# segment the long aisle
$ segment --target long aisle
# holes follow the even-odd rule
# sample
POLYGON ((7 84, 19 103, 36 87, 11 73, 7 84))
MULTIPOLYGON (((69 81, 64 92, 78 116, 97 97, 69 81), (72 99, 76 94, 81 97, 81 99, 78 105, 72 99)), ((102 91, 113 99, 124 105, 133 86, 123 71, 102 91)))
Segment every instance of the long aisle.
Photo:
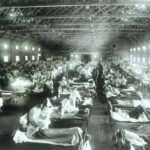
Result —
POLYGON ((89 133, 91 134, 92 138, 92 143, 91 141, 92 146, 92 150, 111 150, 113 149, 112 142, 112 133, 111 124, 109 118, 108 112, 106 104, 104 104, 100 103, 98 99, 95 99, 93 103, 93 110, 90 118, 89 127, 89 133))

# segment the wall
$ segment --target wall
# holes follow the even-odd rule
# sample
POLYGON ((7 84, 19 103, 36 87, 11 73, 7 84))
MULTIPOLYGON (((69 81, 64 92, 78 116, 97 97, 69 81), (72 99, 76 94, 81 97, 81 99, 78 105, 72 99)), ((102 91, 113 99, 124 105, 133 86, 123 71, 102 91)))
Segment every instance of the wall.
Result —
POLYGON ((143 38, 137 41, 136 41, 130 45, 130 62, 133 63, 141 64, 145 65, 143 64, 149 64, 150 66, 150 36, 146 35, 145 38, 143 35, 143 38))
POLYGON ((128 61, 129 61, 129 57, 130 53, 129 55, 130 43, 129 45, 128 41, 124 40, 121 40, 117 41, 111 45, 110 44, 110 49, 108 55, 107 53, 107 57, 105 57, 106 60, 115 62, 119 63, 117 62, 128 61))
POLYGON ((8 62, 15 62, 16 60, 16 56, 19 56, 20 61, 25 61, 25 56, 28 56, 28 60, 32 60, 32 56, 34 56, 36 61, 38 58, 38 54, 42 55, 41 54, 42 49, 40 45, 35 42, 31 41, 32 40, 27 40, 20 38, 14 39, 10 37, 4 37, 0 39, 0 62, 4 62, 4 56, 8 56, 8 62), (40 51, 38 50, 40 47, 40 51), (33 48, 34 46, 34 50, 33 48))

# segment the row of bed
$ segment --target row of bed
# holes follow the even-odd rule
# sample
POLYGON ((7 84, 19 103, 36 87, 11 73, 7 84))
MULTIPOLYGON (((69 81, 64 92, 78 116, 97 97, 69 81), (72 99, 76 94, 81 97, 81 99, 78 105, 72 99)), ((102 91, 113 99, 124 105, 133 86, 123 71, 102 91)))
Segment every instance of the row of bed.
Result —
POLYGON ((143 149, 144 150, 148 150, 149 149, 150 135, 149 131, 150 127, 150 100, 148 95, 147 93, 146 95, 144 90, 142 90, 140 80, 135 79, 135 76, 131 76, 129 77, 128 73, 119 66, 114 65, 110 64, 104 64, 103 67, 103 72, 105 84, 105 92, 107 100, 109 112, 110 112, 110 118, 112 126, 113 132, 113 142, 114 146, 120 149, 131 150, 139 150, 143 149), (113 81, 114 81, 114 79, 120 83, 115 85, 113 81), (108 77, 112 76, 114 77, 112 80, 108 77))
MULTIPOLYGON (((25 113, 21 116, 19 120, 20 124, 16 130, 13 135, 13 140, 16 144, 21 143, 32 143, 49 144, 50 149, 63 149, 68 150, 66 149, 83 150, 91 150, 90 141, 91 137, 88 133, 88 124, 92 108, 93 102, 93 97, 95 94, 95 84, 92 78, 89 78, 83 81, 77 78, 73 78, 70 84, 71 88, 75 89, 80 93, 82 101, 80 101, 76 104, 77 110, 72 112, 64 113, 62 117, 60 112, 62 105, 62 101, 69 95, 67 89, 66 89, 61 92, 59 97, 51 97, 46 99, 46 104, 42 104, 42 111, 47 111, 43 113, 50 113, 50 118, 47 120, 50 120, 50 125, 48 125, 48 128, 40 130, 34 125, 31 123, 29 123, 29 117, 30 111, 35 107, 32 103, 32 108, 30 105, 30 109, 26 109, 25 113), (24 126, 26 126, 25 128, 24 130, 24 126)), ((22 92, 6 91, 1 91, 1 97, 3 101, 3 105, 1 106, 2 114, 5 107, 10 106, 17 106, 23 108, 27 107, 29 100, 31 104, 32 98, 31 93, 22 92)), ((32 93, 36 97, 42 93, 32 93)), ((48 121, 45 120, 44 124, 46 125, 48 121)), ((35 110, 34 115, 32 117, 37 115, 35 110)))

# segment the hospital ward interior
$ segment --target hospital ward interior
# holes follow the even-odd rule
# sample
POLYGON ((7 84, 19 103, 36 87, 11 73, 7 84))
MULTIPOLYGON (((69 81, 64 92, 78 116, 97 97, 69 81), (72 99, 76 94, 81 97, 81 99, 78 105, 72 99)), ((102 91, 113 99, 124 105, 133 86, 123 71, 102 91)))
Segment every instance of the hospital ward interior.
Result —
POLYGON ((150 46, 150 0, 0 0, 0 150, 150 150, 150 46))

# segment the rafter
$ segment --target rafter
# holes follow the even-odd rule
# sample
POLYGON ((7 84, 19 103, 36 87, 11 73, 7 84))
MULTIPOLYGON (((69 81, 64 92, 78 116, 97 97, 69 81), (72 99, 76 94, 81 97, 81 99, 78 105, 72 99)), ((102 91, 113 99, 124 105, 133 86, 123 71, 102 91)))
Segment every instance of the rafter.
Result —
POLYGON ((4 7, 19 7, 23 8, 24 7, 45 7, 43 6, 50 7, 62 7, 83 6, 89 5, 90 6, 95 6, 100 5, 98 6, 105 5, 132 5, 139 4, 139 5, 141 4, 150 5, 150 2, 147 0, 117 0, 118 1, 114 0, 106 0, 108 1, 100 0, 83 0, 85 1, 77 0, 61 0, 61 3, 60 0, 54 0, 56 1, 50 0, 43 1, 35 0, 37 1, 33 0, 29 0, 23 1, 24 0, 16 1, 11 1, 1 0, 1 6, 4 7))

